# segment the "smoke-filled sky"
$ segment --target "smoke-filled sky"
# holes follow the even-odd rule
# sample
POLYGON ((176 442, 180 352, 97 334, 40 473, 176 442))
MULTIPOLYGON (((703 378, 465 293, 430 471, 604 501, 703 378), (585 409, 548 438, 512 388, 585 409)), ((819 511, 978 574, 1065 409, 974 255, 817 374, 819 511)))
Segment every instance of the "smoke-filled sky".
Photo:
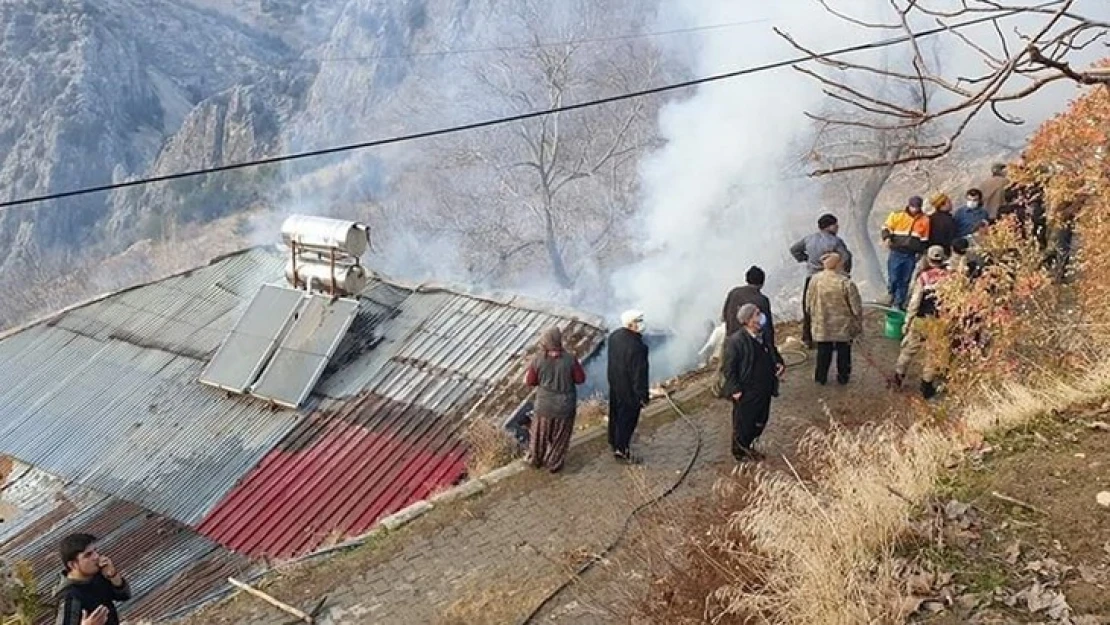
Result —
MULTIPOLYGON (((612 275, 612 288, 618 303, 645 310, 648 324, 680 336, 652 359, 664 370, 675 370, 689 362, 693 351, 703 342, 707 318, 718 318, 726 290, 743 282, 744 271, 755 263, 770 273, 770 290, 799 275, 785 248, 806 232, 791 231, 789 224, 814 221, 827 207, 820 207, 813 182, 795 177, 805 172, 797 163, 797 145, 812 129, 803 113, 820 110, 825 100, 816 81, 790 69, 781 69, 699 87, 695 93, 664 108, 658 124, 666 145, 645 159, 641 167, 642 198, 638 219, 643 260, 612 275)), ((685 0, 669 4, 661 16, 669 28, 767 18, 772 22, 748 27, 729 36, 702 37, 674 51, 687 55, 696 75, 703 76, 795 57, 798 53, 769 29, 779 27, 811 50, 823 51, 902 34, 865 28, 831 17, 813 0, 781 0, 757 3, 722 0, 685 0)), ((970 75, 982 71, 980 56, 950 37, 934 44, 945 76, 970 75)), ((888 0, 856 0, 831 4, 855 17, 890 23, 892 15, 888 0)), ((1057 92, 1032 99, 1015 108, 1034 123, 1062 105, 1065 95, 1057 92)), ((968 28, 968 34, 988 47, 997 39, 992 27, 968 28)), ((888 48, 883 58, 894 65, 909 54, 905 45, 888 48)), ((1097 6, 1086 2, 1088 12, 1110 13, 1110 1, 1097 6)), ((1040 19, 1020 17, 1009 20, 1008 26, 1023 26, 1040 19)), ((999 132, 997 124, 985 123, 978 132, 999 132)), ((869 56, 855 55, 852 60, 866 60, 869 56)), ((780 307, 779 314, 797 315, 780 307)), ((879 56, 868 52, 873 63, 879 56)))
MULTIPOLYGON (((813 184, 804 180, 783 181, 797 136, 810 130, 803 113, 819 105, 820 88, 788 68, 702 86, 690 96, 664 108, 658 125, 667 145, 648 157, 641 166, 642 203, 637 225, 643 233, 642 250, 644 260, 613 275, 612 286, 618 301, 645 311, 648 323, 689 338, 667 344, 686 355, 704 332, 706 320, 719 317, 725 292, 741 282, 747 268, 754 263, 771 272, 782 267, 791 234, 785 229, 789 215, 815 212, 813 184)), ((671 6, 665 18, 669 24, 690 25, 768 18, 771 22, 747 27, 731 36, 706 37, 692 44, 694 74, 704 76, 763 64, 798 54, 770 30, 771 25, 781 27, 818 50, 836 47, 859 38, 858 28, 840 27, 835 21, 817 18, 812 0, 786 0, 760 4, 755 16, 751 4, 714 0, 686 0, 671 6)), ((669 354, 656 357, 666 369, 669 354)))
MULTIPOLYGON (((675 94, 659 113, 654 129, 661 141, 639 161, 633 214, 620 227, 634 243, 622 268, 592 266, 579 277, 592 296, 572 303, 589 306, 615 320, 624 307, 644 309, 649 326, 677 333, 679 339, 652 357, 661 372, 683 367, 704 338, 706 320, 718 317, 725 294, 753 263, 768 270, 770 295, 800 279, 800 271, 786 252, 789 243, 807 233, 819 214, 838 207, 821 205, 818 182, 806 179, 799 148, 814 129, 803 113, 820 110, 827 101, 816 82, 787 67, 706 85, 675 94)), ((550 33, 524 33, 496 0, 458 4, 447 0, 424 2, 418 28, 406 26, 384 41, 357 30, 335 33, 322 55, 392 53, 405 42, 426 42, 430 50, 519 44, 534 35, 541 41, 626 34, 629 29, 668 31, 739 22, 746 24, 649 39, 666 62, 679 66, 689 76, 705 76, 794 57, 799 53, 771 31, 772 26, 786 31, 810 49, 823 51, 902 34, 863 28, 829 15, 816 0, 661 0, 653 22, 638 26, 625 14, 650 15, 651 0, 611 0, 583 5, 600 14, 601 32, 574 33, 571 27, 578 22, 574 0, 535 4, 546 15, 550 33)), ((482 64, 485 56, 462 55, 397 59, 359 68, 326 65, 313 86, 306 123, 294 136, 330 140, 385 136, 468 122, 521 110, 505 99, 486 99, 469 66, 482 64), (377 88, 355 107, 350 85, 367 83, 377 88)), ((444 161, 433 142, 418 141, 395 148, 354 155, 301 181, 288 212, 306 210, 319 203, 342 207, 364 198, 368 180, 381 204, 375 225, 388 232, 372 265, 409 277, 466 280, 469 269, 461 241, 446 233, 421 230, 406 216, 444 199, 420 172, 444 161)), ((946 77, 981 73, 981 56, 949 35, 925 43, 946 77)), ((511 136, 511 130, 462 134, 453 139, 469 156, 489 159, 490 167, 503 166, 497 142, 511 136)), ((1026 131, 1063 105, 1075 87, 1067 85, 1011 108, 1031 122, 1026 131)), ((890 22, 890 0, 830 0, 831 5, 858 18, 890 22)), ((344 11, 402 24, 418 23, 402 11, 364 0, 351 0, 344 11)), ((571 297, 539 273, 503 286, 543 297, 571 297)), ((905 45, 853 57, 899 65, 908 59, 905 45)), ((1076 0, 1075 11, 1110 20, 1110 1, 1076 0)), ((596 44, 589 56, 574 71, 589 71, 605 59, 604 44, 596 44)), ((972 39, 991 47, 997 36, 989 25, 965 31, 972 39)), ((1009 19, 1007 26, 1027 27, 1043 18, 1026 16, 1009 19)), ((999 132, 997 124, 983 122, 974 131, 987 138, 999 132)), ((790 318, 798 312, 778 301, 776 313, 790 318)), ((456 214, 461 217, 479 209, 460 203, 456 214)), ((575 94, 574 101, 612 94, 575 94)), ((918 29, 934 26, 923 20, 918 29)))

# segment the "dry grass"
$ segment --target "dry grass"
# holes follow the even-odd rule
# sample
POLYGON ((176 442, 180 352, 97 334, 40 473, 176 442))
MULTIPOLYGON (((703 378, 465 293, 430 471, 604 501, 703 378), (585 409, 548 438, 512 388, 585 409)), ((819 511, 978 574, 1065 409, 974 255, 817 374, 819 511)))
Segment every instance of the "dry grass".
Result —
POLYGON ((521 455, 521 449, 516 439, 507 431, 486 420, 478 419, 471 422, 464 434, 464 438, 468 446, 467 465, 468 474, 472 477, 477 477, 507 464, 521 455))
POLYGON ((889 425, 850 431, 836 429, 812 434, 801 444, 812 465, 823 467, 809 484, 795 475, 763 470, 757 474, 749 505, 733 515, 717 546, 736 563, 752 563, 751 552, 759 554, 762 564, 755 567, 761 583, 755 588, 729 584, 714 592, 715 612, 725 615, 760 615, 775 623, 863 623, 896 621, 903 618, 896 577, 883 564, 883 554, 892 548, 918 506, 932 490, 934 477, 954 448, 951 441, 936 430, 915 427, 905 432, 889 425))
POLYGON ((578 404, 575 422, 575 431, 582 431, 596 427, 606 423, 608 418, 608 404, 604 397, 599 394, 580 401, 578 404))
POLYGON ((44 610, 35 591, 36 585, 33 573, 28 562, 20 561, 13 564, 0 560, 0 625, 31 625, 38 621, 44 610))
POLYGON ((733 513, 712 544, 717 559, 732 571, 736 581, 722 585, 710 595, 706 617, 754 618, 763 622, 840 624, 902 622, 916 604, 903 600, 903 585, 892 553, 934 491, 947 460, 990 433, 1019 427, 1046 413, 1069 410, 1101 399, 1110 391, 1110 360, 1090 366, 1083 375, 1034 388, 1011 382, 987 392, 963 416, 960 427, 915 426, 904 430, 893 426, 869 427, 852 431, 812 432, 802 444, 804 462, 815 468, 812 479, 804 480, 795 473, 761 470, 754 473, 753 489, 745 504, 733 513))
MULTIPOLYGON (((476 623, 499 623, 512 622, 540 601, 545 591, 545 586, 522 586, 516 582, 490 584, 486 579, 481 585, 459 593, 460 597, 443 611, 438 621, 439 625, 468 625, 476 623)), ((510 576, 498 577, 502 579, 510 579, 510 576)))

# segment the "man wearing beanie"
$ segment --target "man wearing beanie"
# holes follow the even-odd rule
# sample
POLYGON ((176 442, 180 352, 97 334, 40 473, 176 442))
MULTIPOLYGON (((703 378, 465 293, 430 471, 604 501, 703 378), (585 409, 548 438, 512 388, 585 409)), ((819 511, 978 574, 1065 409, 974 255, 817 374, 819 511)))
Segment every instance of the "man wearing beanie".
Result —
POLYGON ((806 263, 807 275, 802 294, 803 310, 802 339, 808 348, 813 348, 811 320, 810 314, 805 305, 806 297, 811 278, 823 269, 822 260, 828 253, 836 253, 841 260, 841 270, 846 274, 850 274, 852 266, 852 256, 845 243, 838 235, 838 220, 834 215, 826 213, 820 216, 817 222, 818 231, 807 236, 791 246, 790 253, 798 262, 806 263))

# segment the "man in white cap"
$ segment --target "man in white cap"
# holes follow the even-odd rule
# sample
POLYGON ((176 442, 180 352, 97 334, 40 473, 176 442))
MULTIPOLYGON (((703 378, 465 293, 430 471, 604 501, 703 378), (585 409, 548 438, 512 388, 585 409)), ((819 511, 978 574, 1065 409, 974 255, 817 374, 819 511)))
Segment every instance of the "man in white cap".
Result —
POLYGON ((648 347, 643 340, 644 313, 638 310, 628 310, 621 315, 622 328, 615 330, 608 339, 608 367, 609 401, 608 441, 616 459, 632 463, 639 461, 631 454, 630 445, 642 409, 649 402, 649 378, 648 347))

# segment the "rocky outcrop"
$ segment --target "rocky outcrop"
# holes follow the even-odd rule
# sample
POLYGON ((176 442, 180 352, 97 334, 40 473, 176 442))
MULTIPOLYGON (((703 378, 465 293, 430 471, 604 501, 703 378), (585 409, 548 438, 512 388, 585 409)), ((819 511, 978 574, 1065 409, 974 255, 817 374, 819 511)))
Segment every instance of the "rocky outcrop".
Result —
MULTIPOLYGON (((158 156, 166 137, 176 132, 195 104, 236 84, 253 82, 294 54, 279 38, 218 14, 183 3, 164 0, 25 0, 0 4, 0 98, 6 110, 0 118, 0 199, 10 199, 102 184, 146 171, 158 156)), ((112 204, 106 193, 6 210, 0 216, 0 268, 25 255, 29 245, 49 252, 96 244, 97 226, 110 216, 112 204)))

